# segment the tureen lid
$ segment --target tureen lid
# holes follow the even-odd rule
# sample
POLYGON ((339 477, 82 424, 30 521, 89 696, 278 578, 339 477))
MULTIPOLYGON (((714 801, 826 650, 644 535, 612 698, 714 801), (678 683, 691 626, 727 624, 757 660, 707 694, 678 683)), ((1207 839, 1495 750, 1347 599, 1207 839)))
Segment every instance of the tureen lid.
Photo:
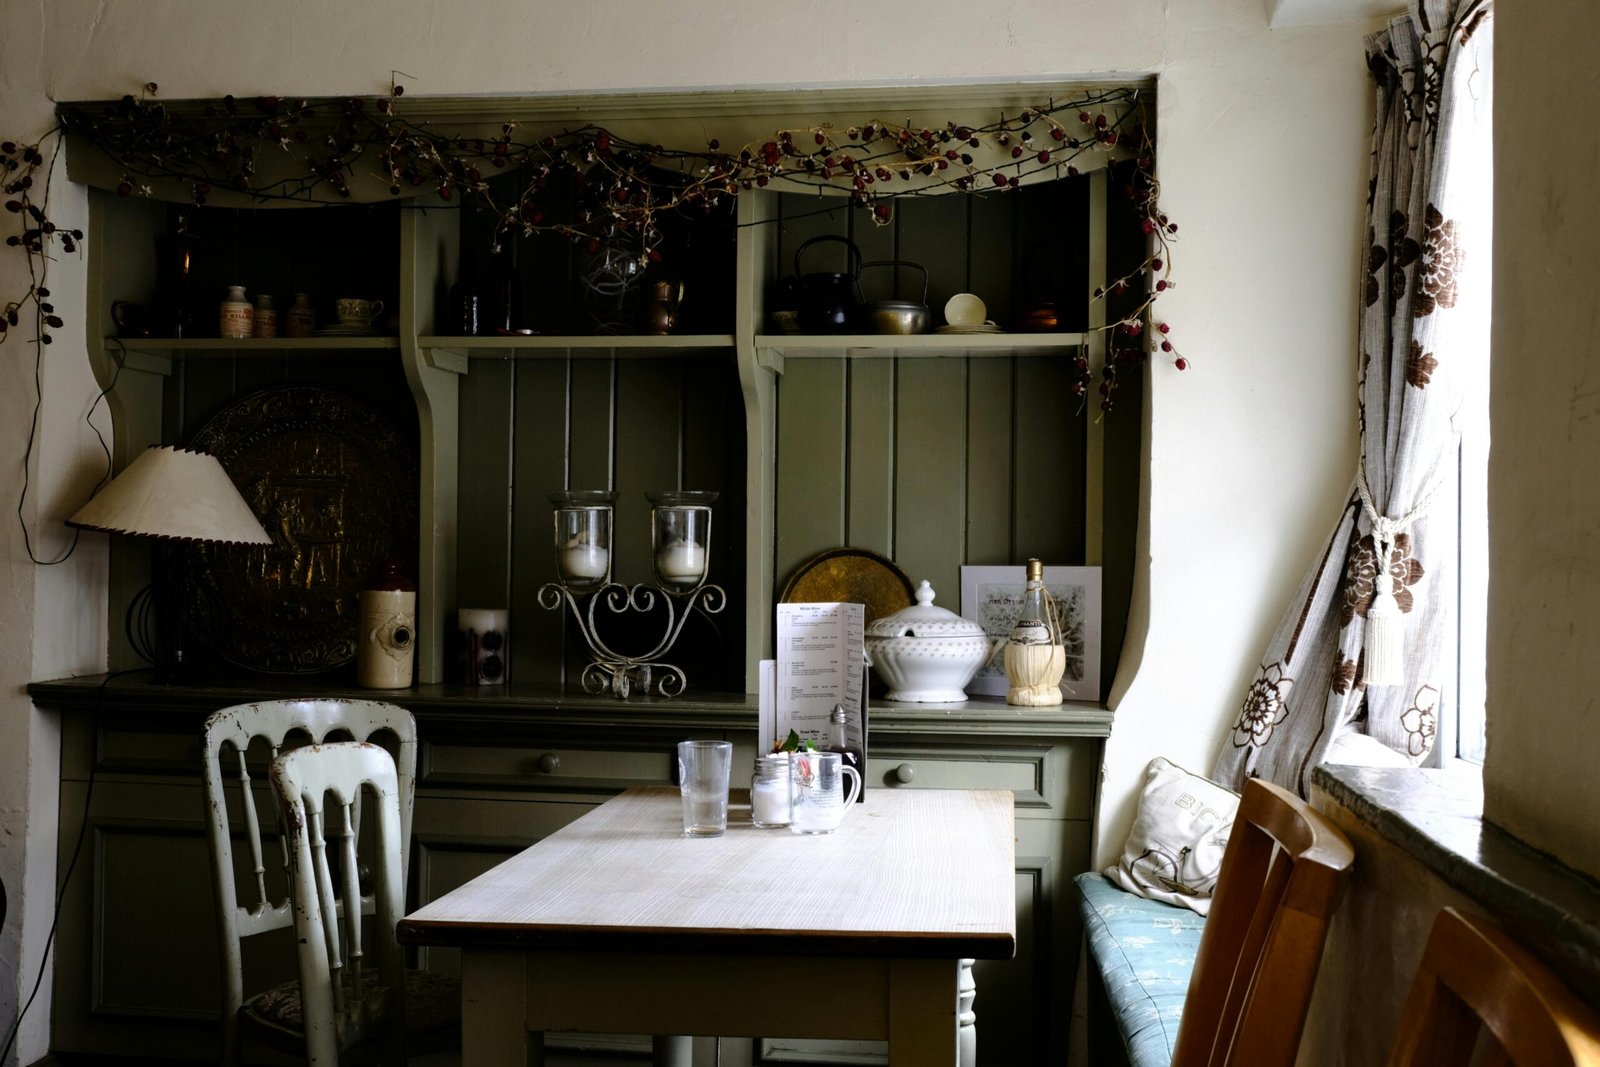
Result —
POLYGON ((935 593, 928 581, 924 580, 919 585, 915 594, 917 604, 876 620, 866 627, 866 635, 876 637, 952 637, 983 636, 981 625, 933 604, 935 593))

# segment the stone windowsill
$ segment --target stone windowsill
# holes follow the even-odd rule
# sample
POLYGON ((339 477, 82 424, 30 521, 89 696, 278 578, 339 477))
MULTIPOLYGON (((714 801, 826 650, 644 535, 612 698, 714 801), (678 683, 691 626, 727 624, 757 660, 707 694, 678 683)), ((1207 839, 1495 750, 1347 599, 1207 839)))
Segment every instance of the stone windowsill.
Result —
POLYGON ((1415 858, 1446 883, 1471 898, 1534 946, 1587 1000, 1600 1003, 1600 885, 1483 820, 1483 790, 1480 769, 1467 763, 1441 770, 1324 765, 1313 770, 1313 785, 1388 841, 1415 858))

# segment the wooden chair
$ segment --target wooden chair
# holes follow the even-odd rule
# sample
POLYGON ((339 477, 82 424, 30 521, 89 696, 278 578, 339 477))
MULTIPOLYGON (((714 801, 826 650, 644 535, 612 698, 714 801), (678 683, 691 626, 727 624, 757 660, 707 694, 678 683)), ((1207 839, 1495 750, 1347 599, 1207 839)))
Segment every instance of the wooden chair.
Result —
MULTIPOLYGON (((259 741, 275 759, 290 743, 318 743, 331 738, 365 740, 387 734, 393 738, 399 827, 397 857, 403 877, 407 869, 417 750, 415 722, 409 711, 396 705, 364 700, 278 700, 239 705, 219 710, 208 719, 203 733, 204 790, 223 978, 221 985, 223 1029, 221 1062, 231 1067, 239 1062, 242 1031, 293 1055, 305 1051, 299 983, 294 981, 245 997, 242 941, 293 926, 292 897, 286 888, 278 900, 269 895, 262 829, 246 755, 252 743, 259 741), (241 816, 249 853, 250 874, 237 881, 232 828, 241 816), (248 900, 240 901, 239 880, 250 886, 248 900), (224 787, 229 778, 238 781, 237 789, 224 787), (229 793, 234 795, 233 814, 230 818, 229 793)), ((434 1046, 459 1040, 459 985, 454 976, 407 972, 408 1025, 422 1038, 418 1044, 434 1046)), ((288 871, 287 840, 280 839, 279 862, 288 871)))
POLYGON ((382 1033, 384 1063, 404 1063, 404 964, 392 931, 404 912, 399 786, 395 763, 383 748, 364 742, 335 742, 298 748, 274 759, 271 770, 272 785, 285 828, 300 975, 299 981, 306 1055, 311 1067, 337 1067, 340 1052, 374 1032, 382 1033), (373 839, 370 894, 363 891, 358 843, 362 798, 377 816, 373 839), (366 967, 362 904, 370 895, 376 925, 369 935, 379 962, 375 974, 366 967))
POLYGON ((1402 1013, 1400 1026, 1388 1062, 1391 1067, 1448 1067, 1468 1064, 1481 1030, 1487 1030, 1497 1044, 1485 1062, 1530 1067, 1593 1067, 1600 1064, 1600 1015, 1577 998, 1548 967, 1487 919, 1467 917, 1448 907, 1436 919, 1402 1013))
POLYGON ((1173 1067, 1287 1067, 1294 1062, 1320 961, 1329 919, 1340 900, 1355 855, 1345 835, 1305 802, 1278 786, 1254 778, 1246 783, 1225 853, 1189 985, 1172 1060, 1173 1067))

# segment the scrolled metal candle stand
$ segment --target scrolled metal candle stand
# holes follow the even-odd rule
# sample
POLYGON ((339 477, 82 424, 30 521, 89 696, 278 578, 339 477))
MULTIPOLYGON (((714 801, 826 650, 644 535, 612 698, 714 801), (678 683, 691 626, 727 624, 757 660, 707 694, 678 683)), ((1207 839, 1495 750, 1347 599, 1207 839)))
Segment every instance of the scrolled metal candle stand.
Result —
POLYGON ((657 583, 628 585, 611 581, 612 493, 600 491, 566 491, 549 495, 555 507, 555 553, 559 580, 541 586, 536 600, 545 610, 569 609, 592 659, 581 673, 582 688, 589 693, 609 692, 623 700, 636 689, 668 698, 680 695, 688 686, 684 670, 661 659, 671 651, 694 609, 713 616, 724 609, 728 598, 722 587, 705 583, 710 557, 710 505, 716 493, 674 490, 646 494, 652 505, 652 547, 657 583), (665 627, 659 640, 649 650, 634 656, 616 651, 600 636, 597 620, 605 616, 656 612, 658 603, 666 609, 665 627))

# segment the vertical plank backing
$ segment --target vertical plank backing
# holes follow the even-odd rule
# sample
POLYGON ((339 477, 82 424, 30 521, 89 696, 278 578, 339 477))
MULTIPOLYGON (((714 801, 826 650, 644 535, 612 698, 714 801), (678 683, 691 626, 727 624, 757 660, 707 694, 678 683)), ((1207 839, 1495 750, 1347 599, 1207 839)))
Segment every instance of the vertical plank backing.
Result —
POLYGON ((1080 564, 1083 558, 1084 415, 1077 414, 1077 400, 1069 393, 1068 356, 1018 359, 1016 375, 1014 478, 1014 555, 1018 560, 1036 556, 1049 564, 1080 564))
POLYGON ((859 359, 848 364, 848 432, 846 544, 892 556, 894 541, 894 433, 896 361, 885 359, 859 359))
POLYGON ((537 602, 538 587, 556 579, 552 533, 552 508, 546 494, 564 488, 566 473, 568 360, 523 360, 515 363, 510 610, 515 631, 511 636, 511 679, 523 683, 559 684, 563 681, 565 613, 541 609, 537 602))
MULTIPOLYGON (((907 198, 896 206, 899 233, 898 258, 923 266, 928 273, 927 301, 942 324, 942 309, 950 296, 967 290, 966 248, 967 222, 964 196, 907 198)), ((923 300, 921 272, 903 268, 897 271, 900 298, 916 301, 923 300)))
POLYGON ((682 368, 679 360, 651 359, 624 359, 617 361, 616 440, 617 497, 613 538, 613 578, 629 584, 654 581, 650 521, 652 511, 645 492, 678 487, 683 444, 681 432, 683 409, 682 368))
MULTIPOLYGON (((568 489, 615 489, 615 442, 616 411, 615 378, 617 361, 612 358, 586 358, 590 353, 585 352, 570 361, 571 375, 568 393, 567 453, 568 489)), ((574 683, 589 658, 569 626, 565 650, 565 670, 568 681, 574 683)), ((613 528, 614 544, 621 539, 620 533, 613 528)))
POLYGON ((974 358, 969 360, 967 426, 965 564, 992 565, 1012 563, 1012 514, 1013 470, 1014 378, 1016 359, 974 358))
MULTIPOLYGON (((622 359, 617 361, 616 420, 616 500, 613 539, 614 579, 628 584, 653 583, 655 579, 651 535, 651 507, 645 492, 676 487, 682 458, 681 424, 683 407, 681 363, 675 359, 622 359)), ((664 610, 648 615, 608 616, 600 627, 609 645, 621 654, 640 654, 654 645, 666 626, 664 610)), ((686 636, 666 659, 685 669, 693 686, 702 682, 706 674, 698 660, 685 664, 685 651, 702 649, 705 642, 686 636)))
MULTIPOLYGON (((988 318, 1008 329, 1013 325, 1013 291, 1012 234, 1015 198, 1007 195, 962 196, 967 212, 967 249, 966 278, 963 291, 975 294, 985 301, 988 318)), ((934 323, 943 324, 943 302, 934 301, 934 323)))
POLYGON ((744 691, 746 507, 745 464, 745 423, 737 369, 731 356, 689 356, 679 363, 683 402, 681 488, 718 491, 719 497, 712 507, 711 548, 708 581, 723 587, 729 599, 722 613, 708 623, 704 617, 694 620, 694 633, 686 629, 686 638, 703 647, 708 670, 700 677, 690 676, 696 689, 712 687, 730 691, 744 691), (706 627, 715 632, 715 642, 700 633, 706 627))
POLYGON ((774 576, 779 590, 798 566, 816 553, 845 543, 845 455, 846 367, 843 359, 821 358, 790 361, 778 387, 779 400, 775 558, 774 576))
POLYGON ((947 358, 901 358, 899 363, 899 383, 896 416, 895 545, 894 560, 914 583, 929 580, 940 597, 940 604, 954 611, 959 601, 959 569, 964 558, 961 538, 952 533, 964 529, 966 499, 966 366, 964 360, 947 358))
POLYGON ((460 383, 460 423, 457 461, 458 511, 457 592, 461 606, 494 609, 509 607, 511 449, 513 437, 513 363, 508 360, 479 359, 460 383))
POLYGON ((615 403, 613 379, 615 360, 599 358, 573 358, 570 362, 570 383, 568 389, 567 460, 567 483, 554 488, 587 489, 609 489, 614 487, 615 458, 613 454, 615 403))

